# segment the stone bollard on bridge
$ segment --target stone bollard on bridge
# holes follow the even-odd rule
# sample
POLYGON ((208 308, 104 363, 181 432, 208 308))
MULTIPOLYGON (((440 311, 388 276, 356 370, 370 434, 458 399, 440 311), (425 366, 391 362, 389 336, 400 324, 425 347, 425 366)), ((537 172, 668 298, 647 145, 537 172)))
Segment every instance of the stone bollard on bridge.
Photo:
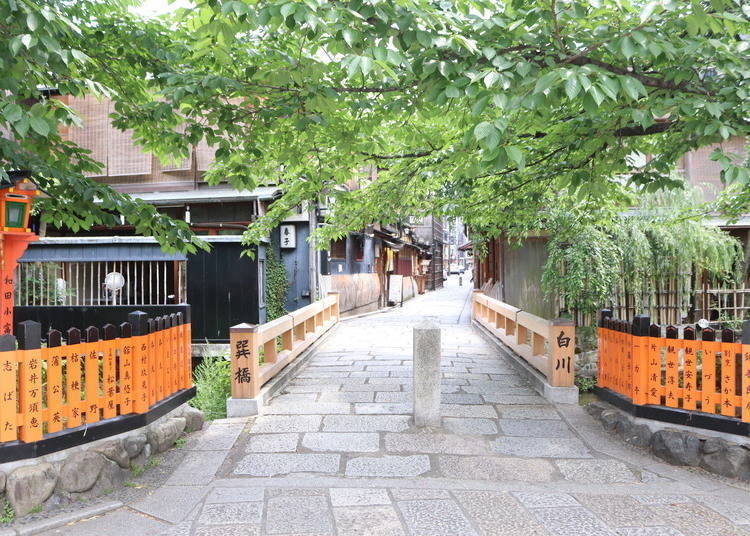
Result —
POLYGON ((440 411, 441 389, 441 330, 436 320, 428 317, 413 329, 413 381, 414 403, 414 417, 415 425, 419 427, 439 427, 441 423, 440 411))

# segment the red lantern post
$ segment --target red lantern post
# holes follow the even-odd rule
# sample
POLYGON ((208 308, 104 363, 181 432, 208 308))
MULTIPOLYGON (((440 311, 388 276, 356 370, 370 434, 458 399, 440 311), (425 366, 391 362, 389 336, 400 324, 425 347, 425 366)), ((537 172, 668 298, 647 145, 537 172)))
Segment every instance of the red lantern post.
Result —
POLYGON ((33 183, 26 178, 20 178, 18 173, 9 173, 11 185, 0 189, 0 278, 0 334, 11 334, 13 330, 13 315, 15 282, 14 277, 16 267, 19 259, 28 247, 29 242, 38 240, 38 236, 32 233, 28 225, 33 197, 39 193, 33 183))

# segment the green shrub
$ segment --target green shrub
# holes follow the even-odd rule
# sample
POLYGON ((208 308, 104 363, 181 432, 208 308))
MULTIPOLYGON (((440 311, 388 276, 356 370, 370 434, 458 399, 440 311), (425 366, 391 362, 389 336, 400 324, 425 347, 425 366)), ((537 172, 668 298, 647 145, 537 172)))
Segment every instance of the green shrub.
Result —
POLYGON ((204 412, 206 419, 211 420, 226 417, 226 401, 231 392, 231 363, 223 357, 205 357, 195 369, 193 374, 196 387, 196 395, 189 404, 204 412))
POLYGON ((15 516, 15 512, 13 507, 7 499, 0 500, 0 524, 9 524, 14 520, 15 516))
POLYGON ((584 393, 592 391, 595 386, 596 386, 597 380, 596 378, 581 376, 575 376, 575 384, 578 388, 580 393, 584 393))

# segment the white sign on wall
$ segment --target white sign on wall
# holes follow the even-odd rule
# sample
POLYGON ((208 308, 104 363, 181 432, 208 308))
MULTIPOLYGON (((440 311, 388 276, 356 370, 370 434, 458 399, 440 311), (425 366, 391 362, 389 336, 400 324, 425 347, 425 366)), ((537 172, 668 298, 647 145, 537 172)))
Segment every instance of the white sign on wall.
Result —
POLYGON ((389 279, 389 286, 388 301, 395 304, 401 304, 403 301, 403 275, 391 275, 389 279))
POLYGON ((280 247, 287 249, 294 249, 296 246, 296 234, 294 225, 287 224, 280 226, 280 247))

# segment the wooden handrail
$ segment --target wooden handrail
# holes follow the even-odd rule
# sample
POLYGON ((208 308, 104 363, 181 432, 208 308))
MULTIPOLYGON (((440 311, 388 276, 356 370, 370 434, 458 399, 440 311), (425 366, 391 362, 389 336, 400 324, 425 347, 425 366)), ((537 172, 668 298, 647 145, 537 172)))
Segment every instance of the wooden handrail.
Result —
POLYGON ((472 319, 481 325, 544 375, 551 386, 560 387, 570 387, 574 386, 575 360, 575 327, 573 321, 565 319, 547 320, 485 295, 479 290, 475 290, 472 295, 472 319))
POLYGON ((255 398, 262 387, 334 325, 338 322, 340 316, 338 293, 332 292, 325 297, 311 304, 269 322, 259 325, 241 324, 230 328, 231 365, 232 377, 232 398, 255 398))

